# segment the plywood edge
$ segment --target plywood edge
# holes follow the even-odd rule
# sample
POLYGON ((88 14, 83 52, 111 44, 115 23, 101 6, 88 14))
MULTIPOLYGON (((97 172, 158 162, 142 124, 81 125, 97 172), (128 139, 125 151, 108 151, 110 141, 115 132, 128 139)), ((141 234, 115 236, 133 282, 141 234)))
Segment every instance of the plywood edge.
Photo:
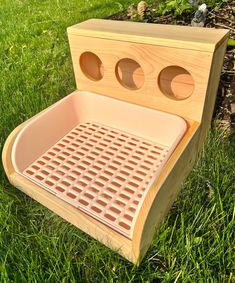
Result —
POLYGON ((139 23, 122 21, 101 20, 97 19, 92 19, 67 28, 68 34, 71 35, 77 35, 89 37, 108 39, 113 40, 133 42, 147 44, 177 48, 203 51, 208 52, 212 52, 221 44, 228 34, 228 30, 223 29, 201 28, 186 26, 167 25, 139 23))
POLYGON ((67 221, 91 236, 118 253, 133 263, 135 260, 132 256, 132 240, 129 239, 116 232, 107 226, 95 220, 91 217, 82 212, 60 199, 45 190, 43 190, 39 187, 16 172, 12 164, 11 159, 11 153, 12 147, 17 135, 26 123, 23 123, 12 131, 7 140, 4 146, 2 157, 3 165, 8 178, 11 184, 29 196, 60 216, 67 221))
POLYGON ((214 53, 213 55, 211 67, 209 80, 207 89, 207 93, 203 109, 202 120, 202 128, 200 142, 201 145, 204 141, 207 134, 207 129, 209 128, 211 121, 214 109, 216 98, 217 91, 220 79, 221 71, 223 64, 224 57, 226 50, 227 43, 225 40, 214 53))
POLYGON ((200 133, 200 123, 196 122, 192 122, 187 132, 177 147, 168 161, 161 174, 147 194, 139 213, 138 218, 135 224, 133 235, 133 248, 132 246, 133 256, 139 264, 144 256, 152 241, 152 239, 156 230, 160 225, 165 215, 166 215, 180 190, 181 185, 194 165, 199 149, 198 144, 200 133))

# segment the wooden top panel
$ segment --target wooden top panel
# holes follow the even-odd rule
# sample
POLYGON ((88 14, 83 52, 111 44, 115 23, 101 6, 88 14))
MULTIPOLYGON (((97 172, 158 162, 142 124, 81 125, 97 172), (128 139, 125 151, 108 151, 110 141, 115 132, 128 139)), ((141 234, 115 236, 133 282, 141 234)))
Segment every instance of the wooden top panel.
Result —
POLYGON ((117 40, 163 46, 204 51, 209 52, 213 52, 220 44, 230 31, 223 29, 200 28, 185 26, 150 24, 131 22, 118 21, 91 19, 68 28, 68 32, 72 34, 98 38, 117 40))

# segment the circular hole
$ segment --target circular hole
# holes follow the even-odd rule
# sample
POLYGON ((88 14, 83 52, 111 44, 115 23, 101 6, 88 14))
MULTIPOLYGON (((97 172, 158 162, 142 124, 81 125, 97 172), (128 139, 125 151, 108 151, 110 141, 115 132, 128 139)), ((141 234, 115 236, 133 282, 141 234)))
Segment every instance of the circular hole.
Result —
POLYGON ((100 80, 103 78, 104 72, 103 64, 99 58, 98 56, 91 52, 84 52, 80 57, 80 66, 83 73, 90 79, 96 81, 100 80))
POLYGON ((165 95, 177 100, 182 100, 188 98, 192 93, 194 89, 194 82, 192 77, 190 73, 185 69, 181 67, 175 66, 170 66, 163 69, 160 74, 159 77, 158 83, 161 90, 165 95))
POLYGON ((127 88, 132 90, 136 90, 141 88, 144 82, 144 73, 140 65, 135 61, 131 59, 125 58, 119 61, 116 66, 115 70, 116 76, 121 85, 127 88))

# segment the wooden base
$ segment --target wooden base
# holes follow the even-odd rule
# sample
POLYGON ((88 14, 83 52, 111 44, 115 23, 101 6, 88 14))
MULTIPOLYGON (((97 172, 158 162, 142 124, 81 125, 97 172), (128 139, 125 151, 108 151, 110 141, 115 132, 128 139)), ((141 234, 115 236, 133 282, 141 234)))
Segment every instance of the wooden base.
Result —
MULTIPOLYGON (((7 139, 3 151, 3 165, 10 182, 16 187, 80 229, 117 252, 133 263, 139 264, 143 258, 152 240, 154 233, 169 210, 179 191, 182 183, 190 172, 205 139, 211 120, 228 34, 228 30, 220 30, 145 24, 96 20, 90 20, 84 23, 68 28, 70 46, 76 80, 78 89, 93 92, 104 97, 110 97, 118 103, 125 101, 136 107, 140 106, 152 111, 160 111, 177 115, 184 119, 188 125, 187 131, 173 152, 157 178, 147 191, 137 216, 130 239, 122 235, 108 226, 103 224, 52 194, 36 185, 19 173, 12 159, 13 145, 21 130, 28 125, 28 121, 16 128, 7 139)), ((25 156, 23 150, 32 144, 32 135, 37 141, 40 131, 34 131, 27 139, 27 146, 18 151, 18 160, 24 160, 25 169, 30 164, 29 160, 45 151, 45 145, 54 144, 56 139, 54 132, 59 131, 61 137, 68 132, 68 120, 75 122, 80 114, 76 106, 76 113, 67 108, 64 114, 65 119, 61 119, 61 108, 57 111, 56 117, 61 121, 54 124, 46 119, 40 122, 40 129, 47 129, 49 142, 43 140, 34 151, 25 156)), ((147 124, 142 111, 131 112, 119 128, 125 130, 129 123, 142 125, 142 130, 148 129, 148 133, 150 137, 155 125, 160 124, 159 119, 153 119, 148 116, 147 124)), ((99 115, 108 114, 108 121, 112 125, 114 111, 118 117, 129 112, 131 107, 126 107, 123 113, 109 103, 99 115)), ((97 105, 89 112, 97 112, 97 105)), ((94 105, 97 102, 92 99, 94 105)))
POLYGON ((66 220, 102 243, 114 250, 133 263, 139 264, 143 258, 151 242, 155 231, 170 208, 172 203, 177 195, 179 191, 181 184, 191 169, 196 158, 198 150, 199 132, 200 128, 197 122, 188 121, 188 130, 169 160, 156 182, 149 191, 143 204, 136 223, 132 239, 128 239, 122 235, 79 210, 43 189, 16 172, 11 161, 11 157, 12 147, 16 139, 18 134, 23 127, 27 125, 27 122, 17 127, 8 138, 5 144, 2 157, 4 168, 11 184, 19 189, 66 220))

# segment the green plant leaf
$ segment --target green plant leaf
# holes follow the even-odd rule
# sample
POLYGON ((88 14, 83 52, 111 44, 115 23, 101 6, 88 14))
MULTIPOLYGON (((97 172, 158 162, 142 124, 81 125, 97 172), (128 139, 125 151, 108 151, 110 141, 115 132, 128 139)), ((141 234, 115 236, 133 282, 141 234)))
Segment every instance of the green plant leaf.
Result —
POLYGON ((229 38, 227 44, 228 46, 232 46, 235 47, 235 40, 231 38, 229 38))

